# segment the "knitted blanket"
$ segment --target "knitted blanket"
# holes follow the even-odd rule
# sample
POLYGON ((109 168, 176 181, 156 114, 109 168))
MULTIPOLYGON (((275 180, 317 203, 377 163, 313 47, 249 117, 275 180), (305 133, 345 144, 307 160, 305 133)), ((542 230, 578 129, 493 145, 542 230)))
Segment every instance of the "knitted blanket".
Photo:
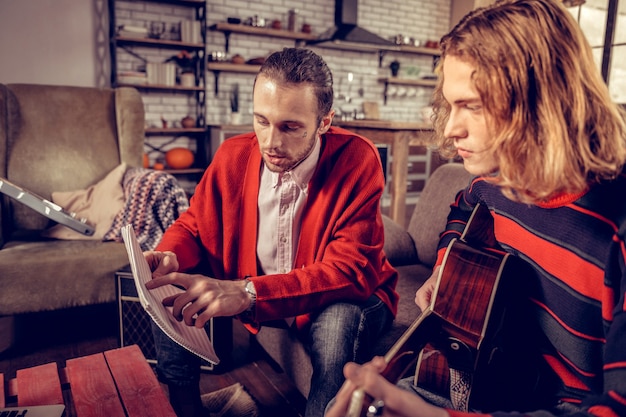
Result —
POLYGON ((183 212, 189 207, 189 202, 186 194, 174 176, 165 172, 141 168, 129 168, 123 178, 123 186, 125 201, 125 206, 115 217, 109 230, 105 234, 102 240, 122 241, 120 228, 127 224, 131 224, 136 234, 139 243, 143 251, 153 250, 159 242, 165 231, 176 219, 183 212))

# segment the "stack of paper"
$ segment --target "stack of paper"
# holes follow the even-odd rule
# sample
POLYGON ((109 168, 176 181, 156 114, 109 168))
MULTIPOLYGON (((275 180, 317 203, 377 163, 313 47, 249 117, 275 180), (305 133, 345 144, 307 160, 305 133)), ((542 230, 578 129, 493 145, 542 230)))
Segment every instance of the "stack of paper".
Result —
POLYGON ((159 327, 174 341, 186 349, 209 362, 216 365, 219 361, 213 346, 204 329, 188 326, 184 322, 180 322, 175 319, 169 307, 165 307, 161 302, 165 297, 183 292, 182 290, 172 285, 167 285, 151 290, 146 290, 145 283, 152 279, 152 274, 130 223, 121 229, 129 259, 131 268, 141 305, 159 327))

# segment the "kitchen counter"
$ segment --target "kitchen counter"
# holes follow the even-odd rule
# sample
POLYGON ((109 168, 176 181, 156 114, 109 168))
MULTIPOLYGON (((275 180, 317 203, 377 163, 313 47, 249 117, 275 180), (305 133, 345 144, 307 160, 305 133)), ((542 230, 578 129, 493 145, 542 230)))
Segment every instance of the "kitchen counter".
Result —
POLYGON ((428 146, 432 144, 433 129, 431 123, 415 122, 406 122, 382 120, 363 120, 341 121, 336 120, 334 124, 366 137, 375 143, 383 143, 388 145, 392 160, 391 169, 390 189, 391 199, 389 216, 400 225, 406 226, 406 204, 409 150, 409 146, 428 146))

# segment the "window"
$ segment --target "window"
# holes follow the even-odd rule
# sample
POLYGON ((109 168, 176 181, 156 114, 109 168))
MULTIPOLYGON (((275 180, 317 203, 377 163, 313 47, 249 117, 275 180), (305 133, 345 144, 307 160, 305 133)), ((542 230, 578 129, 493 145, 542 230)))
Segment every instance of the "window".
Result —
POLYGON ((591 46, 598 66, 609 89, 612 99, 619 103, 626 104, 626 0, 587 0, 581 5, 569 8, 570 12, 576 18, 591 46))

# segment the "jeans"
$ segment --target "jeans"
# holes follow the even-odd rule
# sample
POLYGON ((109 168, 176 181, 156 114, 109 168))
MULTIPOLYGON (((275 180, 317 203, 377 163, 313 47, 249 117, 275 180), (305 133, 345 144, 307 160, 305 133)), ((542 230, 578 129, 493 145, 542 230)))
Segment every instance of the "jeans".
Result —
MULTIPOLYGON (((393 317, 386 305, 377 297, 373 295, 362 304, 340 303, 332 304, 324 309, 313 319, 306 343, 311 357, 313 372, 310 391, 306 407, 305 417, 319 417, 323 415, 326 405, 335 395, 344 381, 343 367, 347 361, 362 363, 371 359, 371 348, 382 333, 390 327, 393 317)), ((168 337, 153 323, 152 326, 156 348, 157 364, 156 369, 160 380, 169 385, 197 389, 200 375, 200 359, 177 344, 168 337)))
POLYGON ((376 296, 372 295, 368 300, 359 305, 348 303, 339 303, 333 304, 324 309, 314 319, 309 334, 309 346, 313 372, 310 390, 306 406, 305 417, 318 417, 323 416, 326 405, 335 395, 344 382, 343 367, 348 361, 362 363, 369 361, 372 355, 371 349, 383 332, 389 328, 393 320, 393 316, 385 304, 376 296))
POLYGON ((169 385, 184 388, 195 389, 199 389, 200 369, 201 359, 197 356, 179 345, 170 338, 151 320, 152 331, 155 344, 157 364, 156 365, 157 376, 160 381, 169 385))

